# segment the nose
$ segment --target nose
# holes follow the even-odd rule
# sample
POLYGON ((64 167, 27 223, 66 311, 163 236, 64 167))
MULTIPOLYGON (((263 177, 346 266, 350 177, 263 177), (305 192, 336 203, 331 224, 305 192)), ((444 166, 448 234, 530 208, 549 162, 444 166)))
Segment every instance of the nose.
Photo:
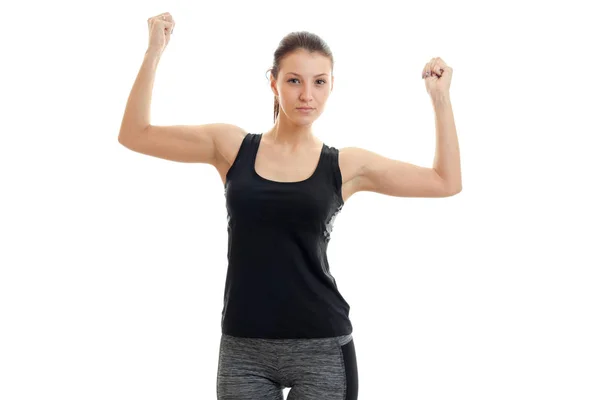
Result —
POLYGON ((308 85, 304 86, 301 92, 301 100, 304 101, 308 101, 312 100, 312 97, 310 87, 311 86, 308 85))

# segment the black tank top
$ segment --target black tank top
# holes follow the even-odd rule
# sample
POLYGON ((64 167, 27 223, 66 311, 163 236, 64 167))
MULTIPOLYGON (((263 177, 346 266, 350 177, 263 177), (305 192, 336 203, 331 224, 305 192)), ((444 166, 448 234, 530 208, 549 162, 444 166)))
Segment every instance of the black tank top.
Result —
POLYGON ((225 189, 228 237, 227 270, 221 328, 223 333, 233 336, 259 338, 323 338, 350 334, 352 330, 349 314, 350 307, 338 290, 336 282, 330 271, 326 252, 335 218, 344 205, 341 192, 342 183, 338 160, 339 150, 323 144, 319 161, 315 171, 308 179, 296 182, 276 182, 262 177, 255 171, 255 160, 262 134, 247 133, 226 176, 225 189))

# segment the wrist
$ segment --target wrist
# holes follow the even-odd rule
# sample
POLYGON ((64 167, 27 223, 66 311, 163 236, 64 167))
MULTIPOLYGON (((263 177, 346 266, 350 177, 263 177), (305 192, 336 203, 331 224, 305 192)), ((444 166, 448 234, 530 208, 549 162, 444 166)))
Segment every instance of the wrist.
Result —
POLYGON ((162 53, 161 49, 160 49, 156 47, 148 47, 145 53, 145 57, 156 58, 160 58, 160 57, 162 53))
POLYGON ((431 100, 434 106, 441 105, 449 104, 450 102, 450 95, 447 91, 443 93, 437 93, 431 94, 431 100))

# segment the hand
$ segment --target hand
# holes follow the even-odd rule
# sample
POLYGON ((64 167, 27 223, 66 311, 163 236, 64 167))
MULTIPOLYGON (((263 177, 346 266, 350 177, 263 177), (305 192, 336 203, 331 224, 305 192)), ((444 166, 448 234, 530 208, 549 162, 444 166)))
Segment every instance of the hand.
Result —
POLYGON ((422 72, 422 77, 425 81, 426 89, 428 93, 432 98, 438 95, 448 95, 453 71, 441 58, 437 57, 438 58, 432 58, 431 61, 426 64, 422 72))
POLYGON ((163 52, 170 40, 171 35, 173 31, 175 23, 170 13, 166 12, 150 18, 148 19, 149 39, 148 50, 154 50, 161 54, 163 52))

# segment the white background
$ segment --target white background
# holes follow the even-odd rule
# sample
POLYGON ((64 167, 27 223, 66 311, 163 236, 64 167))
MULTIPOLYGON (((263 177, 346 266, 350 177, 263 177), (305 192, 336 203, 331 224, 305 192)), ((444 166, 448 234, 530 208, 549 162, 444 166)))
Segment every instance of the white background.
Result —
POLYGON ((177 25, 158 67, 153 93, 151 122, 158 125, 227 122, 257 133, 272 128, 273 97, 265 74, 280 39, 291 31, 308 30, 321 36, 333 50, 335 86, 325 111, 313 126, 316 136, 332 147, 357 146, 417 165, 432 166, 435 148, 434 112, 420 72, 431 57, 440 57, 455 70, 450 91, 460 145, 463 191, 450 198, 399 198, 363 191, 351 197, 336 220, 328 252, 331 270, 351 310, 359 372, 359 399, 512 399, 600 399, 600 343, 598 147, 600 94, 597 15, 590 12, 593 2, 573 1, 556 6, 549 2, 339 2, 257 1, 207 1, 47 2, 3 9, 1 97, 0 388, 1 400, 42 399, 216 399, 216 378, 227 247, 226 213, 222 182, 213 166, 172 162, 132 152, 118 143, 117 137, 126 102, 148 43, 147 18, 168 11, 177 25))

